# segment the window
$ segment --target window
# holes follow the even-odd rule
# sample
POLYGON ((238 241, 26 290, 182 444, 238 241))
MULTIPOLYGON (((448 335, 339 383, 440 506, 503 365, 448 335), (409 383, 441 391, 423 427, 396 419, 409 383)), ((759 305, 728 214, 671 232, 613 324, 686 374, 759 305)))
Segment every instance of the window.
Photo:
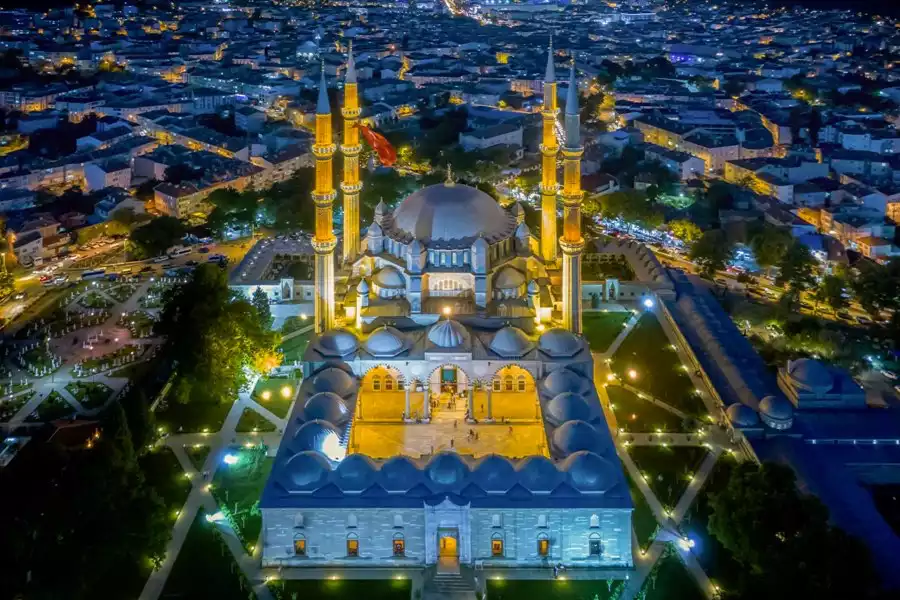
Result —
POLYGON ((390 376, 386 376, 385 379, 384 383, 384 387, 385 391, 393 391, 394 385, 394 381, 392 377, 390 376))
POLYGON ((402 528, 403 526, 403 519, 402 515, 398 514, 393 516, 393 526, 396 528, 402 528))
POLYGON ((293 543, 295 556, 306 556, 307 552, 306 539, 301 535, 297 537, 296 535, 293 543))
POLYGON ((519 375, 517 381, 517 388, 519 392, 524 392, 526 389, 526 380, 524 376, 525 375, 519 375))
POLYGON ((359 557, 359 541, 355 534, 351 534, 347 539, 346 545, 347 557, 359 557))
POLYGON ((538 520, 537 527, 541 528, 545 528, 548 527, 547 519, 547 515, 543 514, 539 515, 538 516, 538 520))
POLYGON ((372 382, 373 390, 376 391, 381 391, 381 377, 379 376, 374 376, 372 382))
POLYGON ((497 391, 497 392, 501 391, 501 381, 498 377, 493 380, 493 391, 497 391))
POLYGON ((512 376, 506 376, 504 381, 505 385, 505 390, 509 392, 513 391, 513 380, 512 376))
POLYGON ((597 534, 593 534, 589 540, 589 552, 590 556, 601 556, 601 542, 599 537, 597 534))
POLYGON ((351 513, 348 517, 347 522, 347 527, 350 528, 356 528, 358 525, 358 520, 356 515, 351 513))
POLYGON ((503 542, 502 537, 498 534, 494 534, 491 540, 491 555, 494 557, 503 557, 503 542))
POLYGON ((496 514, 492 515, 492 527, 502 527, 502 516, 499 514, 496 514))
POLYGON ((599 528, 600 526, 600 520, 598 515, 594 514, 592 514, 590 518, 590 527, 593 528, 599 528))
POLYGON ((296 514, 294 518, 294 527, 297 528, 303 528, 304 526, 304 519, 303 514, 296 514))
POLYGON ((401 557, 405 556, 405 541, 402 534, 395 534, 392 545, 393 552, 393 556, 397 557, 401 557))
POLYGON ((543 534, 538 537, 538 548, 537 548, 539 556, 545 557, 549 555, 549 551, 550 545, 549 538, 543 534))

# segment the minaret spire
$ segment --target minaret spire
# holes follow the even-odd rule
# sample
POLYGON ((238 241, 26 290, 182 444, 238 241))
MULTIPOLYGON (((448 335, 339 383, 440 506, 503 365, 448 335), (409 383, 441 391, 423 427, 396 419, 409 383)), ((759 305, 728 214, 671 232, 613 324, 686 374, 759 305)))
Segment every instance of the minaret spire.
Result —
POLYGON ((323 115, 331 113, 330 104, 327 91, 327 84, 325 72, 324 60, 321 61, 321 76, 319 86, 316 114, 320 114, 323 115))
POLYGON ((558 106, 552 39, 551 35, 548 51, 547 67, 543 84, 542 135, 542 143, 540 147, 542 158, 541 207, 541 229, 540 250, 543 261, 548 264, 556 263, 557 255, 557 194, 558 190, 556 161, 558 149, 556 130, 558 106))
POLYGON ((345 264, 356 258, 360 253, 360 233, 359 196, 362 186, 359 175, 359 158, 362 148, 359 137, 358 119, 361 113, 358 100, 357 78, 351 40, 350 39, 345 75, 342 110, 343 126, 341 152, 343 156, 343 172, 340 186, 343 198, 343 229, 342 260, 345 264))
POLYGON ((336 149, 333 139, 331 110, 328 98, 324 66, 323 61, 315 121, 315 139, 312 150, 315 160, 315 186, 312 194, 316 215, 314 236, 312 242, 315 254, 315 278, 314 317, 315 332, 319 334, 335 327, 335 308, 334 251, 337 241, 333 231, 333 202, 336 196, 333 186, 333 170, 332 159, 336 149))
POLYGON ((345 79, 345 83, 350 83, 357 84, 357 79, 354 57, 353 58, 352 38, 349 42, 348 58, 347 63, 345 79))
POLYGON ((548 83, 556 83, 555 74, 554 54, 553 43, 553 38, 551 33, 549 40, 547 62, 544 81, 545 85, 548 83))
POLYGON ((581 289, 581 257, 585 243, 581 233, 581 205, 583 198, 581 183, 581 158, 584 150, 580 143, 580 121, 575 63, 573 58, 568 85, 564 119, 565 123, 566 141, 562 150, 564 175, 561 195, 563 206, 563 234, 559 241, 562 252, 562 326, 567 329, 576 333, 582 333, 581 317, 582 310, 581 289))

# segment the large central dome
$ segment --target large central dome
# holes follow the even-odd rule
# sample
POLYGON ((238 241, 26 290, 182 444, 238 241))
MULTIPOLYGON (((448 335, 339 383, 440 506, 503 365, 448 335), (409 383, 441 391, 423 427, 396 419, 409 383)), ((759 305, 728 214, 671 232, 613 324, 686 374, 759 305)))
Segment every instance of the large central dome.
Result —
POLYGON ((489 241, 506 237, 511 233, 515 221, 489 195, 475 188, 459 184, 438 184, 429 186, 415 192, 403 200, 393 213, 393 227, 399 233, 404 233, 427 244, 431 242, 446 242, 470 239, 482 234, 489 241))

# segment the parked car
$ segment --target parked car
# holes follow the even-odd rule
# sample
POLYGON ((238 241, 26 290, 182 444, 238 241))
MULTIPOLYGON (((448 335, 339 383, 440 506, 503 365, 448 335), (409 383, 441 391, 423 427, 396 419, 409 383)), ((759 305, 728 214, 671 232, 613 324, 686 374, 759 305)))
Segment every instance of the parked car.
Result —
POLYGON ((886 369, 882 369, 880 372, 883 376, 890 380, 896 380, 899 376, 894 372, 890 370, 886 369))
POLYGON ((202 254, 205 254, 210 252, 210 250, 208 247, 204 246, 198 249, 198 252, 202 254))

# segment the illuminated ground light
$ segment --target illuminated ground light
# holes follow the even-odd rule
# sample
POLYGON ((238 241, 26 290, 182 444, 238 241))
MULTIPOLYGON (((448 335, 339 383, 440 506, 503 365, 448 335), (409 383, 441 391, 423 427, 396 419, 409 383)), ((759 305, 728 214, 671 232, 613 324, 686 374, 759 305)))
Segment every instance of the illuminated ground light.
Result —
POLYGON ((225 514, 221 511, 211 514, 207 514, 205 518, 207 522, 214 523, 219 522, 225 520, 225 514))
POLYGON ((237 455, 228 453, 223 458, 223 462, 227 465, 231 466, 236 464, 240 461, 240 457, 237 455))
POLYGON ((645 308, 648 309, 652 309, 654 305, 654 301, 650 298, 645 298, 642 303, 645 308))
POLYGON ((637 379, 638 375, 637 371, 634 369, 629 369, 627 373, 628 377, 633 380, 637 379))
POLYGON ((286 385, 281 388, 280 391, 281 396, 286 399, 290 397, 292 393, 292 389, 291 387, 286 385))
POLYGON ((263 400, 269 400, 271 397, 271 391, 267 390, 266 390, 262 392, 261 396, 263 400))

